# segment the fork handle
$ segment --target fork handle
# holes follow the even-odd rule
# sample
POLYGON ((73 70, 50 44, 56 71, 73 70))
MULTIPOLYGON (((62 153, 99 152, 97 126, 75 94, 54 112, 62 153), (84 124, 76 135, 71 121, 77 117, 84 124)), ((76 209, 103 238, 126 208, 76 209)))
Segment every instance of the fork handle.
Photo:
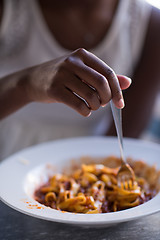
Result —
POLYGON ((121 158, 124 163, 125 161, 124 155, 123 144, 123 139, 122 124, 122 110, 115 107, 115 106, 112 100, 111 99, 110 104, 111 108, 114 121, 116 127, 116 131, 117 133, 118 139, 120 150, 121 158))

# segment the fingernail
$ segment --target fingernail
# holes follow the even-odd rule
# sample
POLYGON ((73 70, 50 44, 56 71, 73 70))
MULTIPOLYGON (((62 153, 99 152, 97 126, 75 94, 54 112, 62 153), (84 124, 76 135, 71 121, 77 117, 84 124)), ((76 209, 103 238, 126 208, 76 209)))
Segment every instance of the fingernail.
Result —
POLYGON ((121 109, 124 108, 125 104, 124 105, 124 100, 121 98, 118 102, 119 109, 120 107, 121 109))
POLYGON ((131 83, 132 83, 132 79, 126 76, 124 77, 131 83))

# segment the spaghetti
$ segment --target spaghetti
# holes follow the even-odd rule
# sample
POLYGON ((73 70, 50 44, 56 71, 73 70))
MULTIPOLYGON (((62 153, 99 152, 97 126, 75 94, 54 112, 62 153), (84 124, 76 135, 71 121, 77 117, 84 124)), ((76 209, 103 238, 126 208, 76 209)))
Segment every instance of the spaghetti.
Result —
POLYGON ((156 170, 155 166, 151 167, 142 161, 134 161, 131 159, 127 159, 134 171, 136 176, 136 182, 131 190, 119 188, 117 184, 117 175, 120 164, 120 159, 115 157, 110 156, 99 163, 92 163, 94 162, 92 158, 90 160, 91 164, 86 164, 82 163, 80 168, 74 170, 71 174, 59 173, 50 178, 47 183, 38 188, 35 192, 34 198, 40 203, 55 209, 65 211, 77 213, 105 213, 118 211, 139 205, 149 200, 155 196, 160 189, 160 171, 156 170))

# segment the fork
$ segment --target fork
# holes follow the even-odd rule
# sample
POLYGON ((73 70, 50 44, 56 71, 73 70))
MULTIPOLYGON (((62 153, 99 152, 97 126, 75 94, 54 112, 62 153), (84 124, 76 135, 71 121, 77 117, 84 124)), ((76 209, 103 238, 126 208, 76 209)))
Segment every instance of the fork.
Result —
POLYGON ((135 184, 137 185, 135 181, 135 176, 134 172, 131 167, 127 163, 124 156, 123 141, 122 123, 122 110, 117 108, 114 104, 112 100, 111 99, 110 104, 114 121, 118 138, 119 146, 120 150, 121 160, 122 161, 121 166, 117 174, 117 181, 118 187, 128 190, 130 189, 130 190, 134 188, 135 184))

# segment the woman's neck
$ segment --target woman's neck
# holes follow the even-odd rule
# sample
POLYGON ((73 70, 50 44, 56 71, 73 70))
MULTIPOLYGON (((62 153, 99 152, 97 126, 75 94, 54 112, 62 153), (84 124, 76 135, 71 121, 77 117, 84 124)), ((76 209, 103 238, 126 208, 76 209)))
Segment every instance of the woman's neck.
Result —
POLYGON ((60 45, 67 49, 73 50, 82 47, 89 49, 94 48, 103 39, 107 32, 110 26, 115 12, 119 1, 117 0, 66 0, 60 0, 62 1, 56 0, 47 0, 45 1, 39 0, 40 6, 42 10, 43 15, 50 30, 60 45))

